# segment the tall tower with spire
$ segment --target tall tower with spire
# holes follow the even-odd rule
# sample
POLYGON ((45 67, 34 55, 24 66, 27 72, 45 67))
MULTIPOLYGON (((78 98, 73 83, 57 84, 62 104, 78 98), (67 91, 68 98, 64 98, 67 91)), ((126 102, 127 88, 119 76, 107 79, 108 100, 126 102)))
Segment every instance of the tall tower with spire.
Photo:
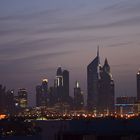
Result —
POLYGON ((98 104, 98 112, 101 113, 114 113, 114 100, 115 96, 114 85, 114 81, 112 77, 112 75, 110 69, 110 64, 109 66, 108 61, 106 58, 102 69, 100 81, 99 79, 99 96, 98 101, 99 99, 98 104))
POLYGON ((106 58, 103 66, 101 66, 100 61, 99 50, 99 46, 97 49, 97 55, 93 61, 87 66, 87 104, 88 110, 94 112, 99 113, 103 113, 108 112, 113 113, 114 111, 114 82, 112 78, 111 72, 110 71, 110 67, 108 63, 108 61, 106 58))
POLYGON ((99 46, 97 49, 97 55, 93 61, 87 66, 87 106, 89 110, 93 110, 92 111, 97 109, 98 103, 98 82, 100 78, 101 65, 100 64, 99 50, 99 46))

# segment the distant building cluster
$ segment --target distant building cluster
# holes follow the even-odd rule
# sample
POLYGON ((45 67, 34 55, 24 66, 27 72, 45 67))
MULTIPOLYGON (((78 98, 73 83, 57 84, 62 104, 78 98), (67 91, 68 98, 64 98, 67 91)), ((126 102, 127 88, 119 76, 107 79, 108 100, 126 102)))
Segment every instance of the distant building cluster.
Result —
POLYGON ((6 87, 3 87, 1 84, 0 86, 0 113, 10 114, 14 114, 18 111, 24 109, 28 107, 28 104, 27 93, 26 89, 20 89, 19 88, 18 93, 15 97, 14 90, 10 90, 6 91, 6 87))
MULTIPOLYGON (((116 113, 121 114, 126 114, 140 112, 140 71, 136 74, 137 86, 137 96, 135 97, 126 97, 128 96, 117 97, 115 102, 115 86, 113 78, 111 73, 111 69, 109 64, 107 58, 105 60, 103 65, 100 64, 99 47, 97 51, 97 56, 93 60, 87 67, 87 104, 85 104, 84 99, 84 94, 80 87, 80 83, 76 80, 75 85, 73 91, 73 97, 70 96, 69 87, 69 71, 65 70, 60 67, 56 70, 56 75, 54 79, 54 83, 52 87, 48 87, 49 81, 47 78, 42 80, 41 84, 36 86, 36 107, 39 108, 49 108, 59 112, 63 111, 66 112, 71 110, 76 111, 82 111, 82 110, 95 114, 112 114, 116 113)), ((0 85, 0 114, 4 113, 7 114, 11 114, 16 113, 19 111, 29 108, 28 103, 28 93, 26 89, 21 87, 18 91, 17 95, 15 95, 14 90, 10 90, 6 91, 6 87, 0 85)))
POLYGON ((69 71, 65 70, 61 70, 63 69, 60 67, 58 67, 54 81, 54 86, 48 87, 48 79, 43 79, 42 84, 37 86, 36 87, 36 106, 39 107, 48 106, 46 107, 52 108, 50 107, 63 108, 68 109, 68 110, 73 108, 78 109, 83 109, 84 105, 84 98, 82 92, 80 88, 79 82, 76 82, 76 86, 74 88, 74 98, 72 98, 69 94, 69 71))

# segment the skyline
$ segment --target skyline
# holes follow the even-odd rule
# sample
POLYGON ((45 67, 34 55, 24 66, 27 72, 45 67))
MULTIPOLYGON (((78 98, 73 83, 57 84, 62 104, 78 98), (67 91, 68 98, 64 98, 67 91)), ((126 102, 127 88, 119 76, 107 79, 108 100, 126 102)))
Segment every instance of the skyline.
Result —
POLYGON ((130 0, 120 0, 116 2, 115 0, 106 0, 106 3, 102 0, 87 1, 81 0, 72 1, 64 0, 55 1, 47 0, 41 0, 41 2, 31 0, 28 2, 16 0, 11 2, 7 1, 1 2, 0 9, 1 9, 0 16, 0 71, 0 83, 5 85, 6 87, 15 89, 24 87, 28 89, 30 99, 35 97, 35 86, 39 84, 43 78, 49 78, 49 85, 52 85, 56 74, 56 68, 60 65, 70 71, 70 83, 71 95, 73 95, 73 90, 76 79, 80 82, 81 88, 85 94, 87 90, 86 85, 86 67, 96 56, 96 48, 98 44, 100 47, 101 64, 103 64, 103 60, 107 57, 110 65, 115 85, 116 96, 123 95, 129 95, 136 96, 136 74, 139 68, 140 50, 140 40, 139 42, 140 33, 139 26, 140 22, 140 18, 139 14, 140 10, 140 1, 136 0, 134 3, 130 0))

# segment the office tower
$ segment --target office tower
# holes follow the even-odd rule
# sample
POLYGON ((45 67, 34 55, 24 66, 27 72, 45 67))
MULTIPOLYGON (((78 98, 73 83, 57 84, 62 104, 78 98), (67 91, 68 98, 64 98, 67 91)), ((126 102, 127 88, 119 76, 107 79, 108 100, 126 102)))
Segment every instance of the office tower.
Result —
POLYGON ((87 70, 87 93, 88 91, 87 95, 88 93, 87 98, 87 104, 88 110, 92 111, 96 111, 98 104, 98 84, 100 77, 100 68, 101 70, 100 62, 99 53, 99 49, 98 47, 97 55, 93 61, 88 65, 87 70))
POLYGON ((69 96, 69 71, 65 70, 63 72, 63 100, 67 100, 69 96))
POLYGON ((44 106, 48 106, 46 105, 50 103, 48 103, 49 101, 49 97, 48 93, 49 95, 48 90, 48 79, 44 79, 43 78, 42 83, 43 84, 36 86, 36 105, 37 107, 44 106))
POLYGON ((98 103, 98 112, 101 113, 114 113, 114 108, 115 110, 114 103, 114 97, 115 99, 114 90, 114 82, 110 71, 110 67, 108 63, 107 59, 105 59, 104 65, 100 74, 99 85, 98 89, 99 87, 98 103))
POLYGON ((56 87, 63 87, 63 73, 61 68, 60 66, 57 70, 56 75, 56 87))
POLYGON ((45 103, 46 106, 48 106, 49 102, 49 98, 48 85, 48 79, 43 79, 42 82, 42 92, 45 103))
POLYGON ((60 66, 57 70, 56 75, 55 84, 57 99, 57 101, 60 102, 62 101, 63 93, 63 73, 61 68, 60 66))
POLYGON ((74 89, 74 109, 78 110, 83 108, 84 104, 84 100, 82 92, 78 81, 76 81, 74 89))
POLYGON ((137 78, 137 101, 140 102, 140 70, 139 70, 136 76, 137 78))
POLYGON ((64 102, 68 100, 69 96, 69 71, 65 70, 61 70, 63 69, 60 67, 57 69, 55 81, 55 86, 57 98, 58 101, 64 102))
POLYGON ((99 46, 98 48, 97 55, 93 61, 88 65, 87 70, 87 88, 88 92, 87 99, 87 106, 88 110, 93 112, 96 113, 113 113, 114 111, 114 93, 115 95, 114 86, 114 82, 110 71, 110 67, 106 58, 103 66, 100 65, 99 50, 99 46))
POLYGON ((45 94, 49 93, 48 92, 48 79, 43 79, 42 82, 42 92, 45 94))
POLYGON ((18 92, 19 106, 21 108, 26 108, 27 106, 27 93, 26 89, 22 88, 21 89, 20 88, 18 92))

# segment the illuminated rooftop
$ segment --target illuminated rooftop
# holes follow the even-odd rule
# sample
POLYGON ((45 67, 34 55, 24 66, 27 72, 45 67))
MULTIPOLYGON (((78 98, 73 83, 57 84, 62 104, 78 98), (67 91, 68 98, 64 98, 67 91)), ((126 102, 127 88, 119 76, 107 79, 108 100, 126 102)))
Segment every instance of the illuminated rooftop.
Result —
POLYGON ((45 82, 48 82, 48 79, 44 79, 41 81, 45 82))

